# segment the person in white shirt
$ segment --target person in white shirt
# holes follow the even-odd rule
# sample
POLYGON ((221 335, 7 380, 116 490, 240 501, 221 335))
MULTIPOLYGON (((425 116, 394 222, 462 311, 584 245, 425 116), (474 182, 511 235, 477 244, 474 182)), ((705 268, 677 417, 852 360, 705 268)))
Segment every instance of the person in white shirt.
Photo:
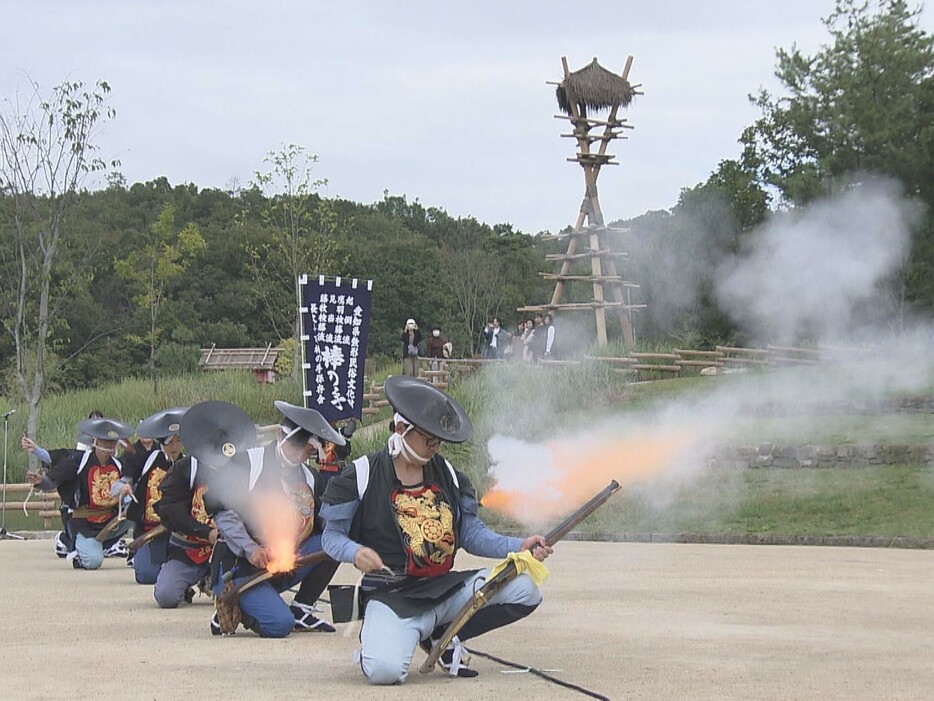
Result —
POLYGON ((547 330, 546 335, 546 340, 544 357, 550 359, 556 358, 556 352, 555 341, 556 331, 551 314, 550 313, 545 315, 543 322, 547 330))

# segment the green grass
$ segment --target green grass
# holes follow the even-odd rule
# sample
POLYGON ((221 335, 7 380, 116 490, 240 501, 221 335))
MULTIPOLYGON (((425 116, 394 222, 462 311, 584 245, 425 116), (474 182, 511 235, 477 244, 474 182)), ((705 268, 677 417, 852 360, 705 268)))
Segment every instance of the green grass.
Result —
MULTIPOLYGON (((711 472, 671 494, 660 494, 638 489, 625 490, 585 523, 581 529, 609 533, 681 532, 731 534, 766 533, 776 535, 842 535, 934 537, 934 475, 931 468, 915 466, 885 466, 842 469, 765 469, 711 472)), ((487 511, 484 517, 506 527, 515 526, 487 511)))
MULTIPOLYGON (((707 470, 690 483, 675 487, 628 488, 585 524, 585 528, 612 533, 633 532, 769 533, 787 535, 827 535, 934 536, 934 478, 931 467, 906 465, 840 469, 799 469, 707 470)), ((495 366, 484 369, 453 387, 452 394, 465 406, 475 425, 475 439, 464 445, 445 445, 443 454, 471 477, 481 494, 488 484, 486 442, 494 432, 539 441, 555 431, 570 428, 585 430, 589 423, 611 415, 637 414, 675 399, 694 402, 713 389, 745 380, 733 377, 684 379, 630 385, 598 363, 575 367, 495 366)), ((162 379, 159 397, 153 397, 148 381, 132 380, 92 390, 46 397, 37 437, 40 444, 52 449, 74 443, 76 424, 93 408, 131 423, 168 406, 190 405, 206 399, 228 401, 242 407, 259 425, 277 422, 274 399, 301 402, 301 389, 288 379, 269 386, 257 383, 249 373, 223 372, 162 379)), ((894 444, 928 443, 934 440, 934 425, 929 414, 820 416, 818 420, 783 417, 742 417, 734 420, 732 430, 738 444, 773 442, 779 444, 876 442, 894 444)), ((22 482, 26 461, 18 442, 25 422, 25 407, 16 407, 17 413, 10 419, 9 482, 22 482)), ((354 438, 354 457, 383 447, 389 411, 366 421, 375 427, 354 438)), ((41 519, 10 510, 6 516, 9 529, 42 529, 41 519)), ((368 379, 379 383, 398 368, 391 366, 368 379)), ((494 526, 513 525, 491 513, 484 514, 494 526)), ((22 494, 8 494, 8 501, 22 501, 22 494)))
POLYGON ((883 467, 817 470, 749 470, 745 476, 750 495, 727 520, 725 526, 732 532, 766 532, 787 535, 825 534, 832 535, 934 536, 934 485, 931 468, 915 466, 889 466, 883 467))
MULTIPOLYGON (((61 520, 57 516, 49 520, 49 525, 46 526, 44 520, 38 516, 37 512, 31 511, 28 517, 23 514, 22 510, 9 510, 6 516, 6 527, 10 532, 23 531, 61 530, 61 520)), ((8 495, 8 501, 22 501, 24 494, 16 494, 14 495, 8 495)))
MULTIPOLYGON (((161 379, 158 397, 153 395, 151 385, 148 380, 132 379, 98 388, 68 393, 47 395, 42 402, 40 419, 35 438, 40 445, 48 449, 72 446, 75 442, 77 425, 92 409, 98 409, 106 416, 123 421, 134 427, 140 420, 160 410, 175 406, 190 406, 205 400, 227 401, 240 407, 260 425, 276 423, 279 416, 272 403, 278 399, 301 404, 301 387, 288 379, 272 384, 258 383, 249 372, 201 372, 186 376, 161 379)), ((26 467, 25 453, 21 449, 19 443, 25 429, 27 411, 25 406, 19 406, 9 425, 8 450, 9 482, 23 481, 26 467)))
POLYGON ((912 445, 934 442, 934 421, 930 414, 875 414, 811 417, 802 419, 791 417, 763 418, 733 418, 732 427, 737 443, 752 444, 767 442, 786 445, 791 444, 849 444, 874 443, 912 445))

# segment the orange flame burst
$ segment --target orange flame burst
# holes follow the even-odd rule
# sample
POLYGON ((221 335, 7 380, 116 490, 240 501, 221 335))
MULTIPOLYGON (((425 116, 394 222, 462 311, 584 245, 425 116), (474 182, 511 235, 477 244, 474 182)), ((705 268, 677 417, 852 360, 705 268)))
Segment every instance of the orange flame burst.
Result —
POLYGON ((301 520, 285 495, 262 495, 257 498, 259 518, 263 544, 270 552, 271 556, 266 569, 275 573, 292 571, 295 567, 297 542, 300 530, 301 520))
POLYGON ((692 442, 693 436, 687 431, 656 433, 641 430, 638 435, 602 435, 594 434, 551 441, 544 445, 552 460, 552 470, 537 470, 531 466, 510 465, 508 459, 499 462, 496 472, 513 469, 526 470, 535 476, 521 492, 500 489, 495 484, 482 498, 484 506, 509 516, 525 524, 540 525, 552 521, 578 507, 614 479, 624 487, 646 480, 673 466, 677 458, 692 442))

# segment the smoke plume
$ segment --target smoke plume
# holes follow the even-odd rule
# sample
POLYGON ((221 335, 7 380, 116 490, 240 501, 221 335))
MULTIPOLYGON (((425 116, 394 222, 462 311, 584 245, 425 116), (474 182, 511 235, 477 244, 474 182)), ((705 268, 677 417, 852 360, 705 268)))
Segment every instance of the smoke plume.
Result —
MULTIPOLYGON (((804 433, 823 423, 834 406, 870 407, 885 397, 927 388, 934 379, 929 350, 934 339, 927 325, 906 326, 901 316, 893 323, 894 310, 901 310, 897 276, 906 259, 920 206, 905 199, 893 183, 866 181, 838 198, 774 216, 762 229, 748 233, 740 252, 714 264, 707 272, 692 269, 691 276, 712 273, 716 298, 723 309, 763 344, 821 343, 822 356, 830 362, 811 368, 771 368, 763 372, 716 378, 696 392, 608 411, 569 405, 569 390, 547 372, 521 392, 522 402, 517 404, 515 387, 489 401, 490 425, 514 428, 539 425, 544 415, 556 429, 539 438, 513 430, 512 436, 493 435, 487 443, 493 487, 483 503, 535 528, 572 510, 612 479, 617 479, 642 509, 670 509, 675 495, 709 475, 709 458, 718 445, 757 443, 774 435, 757 428, 759 416, 789 416, 785 430, 804 433), (591 417, 597 412, 604 418, 595 425, 591 417)), ((741 499, 745 481, 736 472, 708 485, 709 509, 727 508, 741 499)), ((678 314, 691 307, 689 299, 677 302, 678 314)), ((676 289, 685 294, 698 286, 682 285, 676 289)), ((592 401, 586 394, 579 395, 582 405, 592 401)), ((695 228, 713 230, 709 222, 695 228)))

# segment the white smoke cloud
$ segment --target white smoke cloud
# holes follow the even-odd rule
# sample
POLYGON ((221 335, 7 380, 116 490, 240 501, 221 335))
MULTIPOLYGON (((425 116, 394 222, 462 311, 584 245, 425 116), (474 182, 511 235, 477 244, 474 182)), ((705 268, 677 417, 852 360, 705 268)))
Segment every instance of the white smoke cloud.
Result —
MULTIPOLYGON (((888 333, 886 297, 894 288, 887 285, 906 259, 920 206, 903 197, 894 183, 864 183, 840 197, 773 217, 762 229, 749 234, 747 250, 720 265, 715 275, 719 301, 737 321, 748 325, 762 343, 801 340, 821 345, 822 364, 808 367, 777 367, 712 379, 710 384, 634 406, 621 405, 617 411, 600 412, 605 420, 593 421, 594 411, 567 411, 567 404, 555 401, 568 392, 548 371, 533 385, 490 401, 501 428, 540 427, 540 418, 560 411, 559 428, 530 441, 493 435, 488 444, 492 476, 501 490, 527 495, 529 503, 515 516, 528 526, 543 521, 543 507, 556 496, 542 493, 544 487, 576 482, 589 475, 594 488, 613 478, 623 483, 632 509, 670 517, 669 524, 717 513, 729 514, 742 503, 749 472, 723 464, 712 470, 710 458, 722 445, 755 447, 762 443, 807 442, 817 435, 834 435, 839 425, 852 434, 848 441, 865 441, 859 429, 871 422, 873 437, 885 441, 887 422, 876 420, 879 407, 894 397, 928 392, 934 381, 930 349, 934 344, 934 331, 925 323, 900 326, 898 334, 888 333), (574 470, 568 473, 553 452, 556 446, 573 457, 574 470), (677 442, 681 445, 670 453, 655 451, 658 446, 677 442), (587 458, 600 452, 607 457, 601 462, 587 458), (646 464, 658 469, 641 473, 646 464)), ((898 420, 892 423, 892 437, 898 436, 898 420)), ((509 430, 513 435, 528 436, 528 432, 509 430)))
POLYGON ((901 197, 894 183, 877 181, 858 185, 839 198, 777 215, 762 229, 752 234, 748 251, 723 263, 715 276, 718 301, 736 321, 749 327, 760 336, 790 340, 802 335, 813 340, 852 337, 855 329, 878 315, 888 301, 880 284, 904 262, 911 240, 910 229, 920 208, 901 197))

